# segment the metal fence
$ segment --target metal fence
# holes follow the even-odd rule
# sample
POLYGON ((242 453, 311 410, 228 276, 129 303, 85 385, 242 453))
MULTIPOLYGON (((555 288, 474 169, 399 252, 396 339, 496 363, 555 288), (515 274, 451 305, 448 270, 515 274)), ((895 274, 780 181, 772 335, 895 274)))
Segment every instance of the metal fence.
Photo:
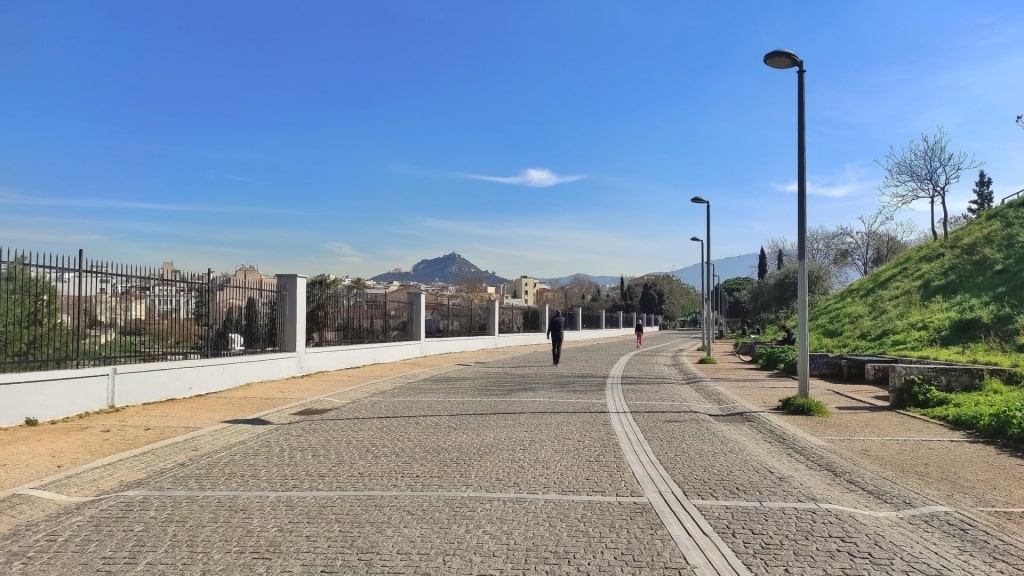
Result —
POLYGON ((602 329, 602 314, 599 310, 598 312, 584 310, 581 315, 583 323, 581 328, 585 330, 598 329, 602 329))
POLYGON ((146 268, 85 258, 81 249, 76 257, 0 248, 0 372, 25 372, 276 352, 277 327, 276 306, 278 294, 273 279, 253 281, 211 273, 181 273, 169 265, 159 268, 146 268))
MULTIPOLYGON (((608 311, 605 315, 605 329, 622 328, 620 317, 620 313, 613 311, 608 311)), ((621 321, 625 321, 624 317, 621 321)))
POLYGON ((520 305, 504 305, 499 307, 499 334, 532 333, 537 333, 541 332, 540 311, 537 307, 520 305))
POLYGON ((432 304, 428 302, 425 321, 426 337, 431 338, 445 337, 478 336, 487 335, 487 305, 485 301, 466 302, 461 300, 451 299, 446 301, 442 300, 432 304))
POLYGON ((307 287, 307 347, 316 347, 406 341, 411 338, 410 330, 412 309, 407 299, 389 298, 384 293, 372 292, 358 285, 342 285, 338 280, 326 280, 322 277, 315 277, 307 287))

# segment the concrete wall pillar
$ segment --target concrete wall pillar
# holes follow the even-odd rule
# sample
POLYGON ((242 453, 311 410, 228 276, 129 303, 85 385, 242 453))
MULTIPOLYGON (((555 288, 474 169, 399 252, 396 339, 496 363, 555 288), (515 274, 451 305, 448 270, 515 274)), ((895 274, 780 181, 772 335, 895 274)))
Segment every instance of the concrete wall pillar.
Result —
POLYGON ((487 335, 496 337, 499 333, 499 302, 495 300, 487 300, 487 335))
POLYGON ((550 318, 550 314, 549 305, 545 304, 538 307, 540 316, 540 331, 546 334, 548 329, 550 318))
POLYGON ((410 316, 409 321, 409 335, 411 341, 423 342, 426 336, 425 329, 425 318, 426 314, 425 297, 425 293, 421 292, 408 292, 408 299, 410 308, 409 312, 410 316))
POLYGON ((583 327, 582 312, 583 311, 582 307, 576 307, 575 310, 576 322, 576 326, 574 327, 576 331, 582 331, 583 327))
POLYGON ((277 309, 278 335, 278 347, 282 352, 297 352, 300 358, 305 355, 306 345, 306 316, 307 276, 294 274, 276 274, 278 295, 277 309))
POLYGON ((600 321, 600 329, 603 330, 606 328, 606 313, 603 309, 601 312, 600 321))

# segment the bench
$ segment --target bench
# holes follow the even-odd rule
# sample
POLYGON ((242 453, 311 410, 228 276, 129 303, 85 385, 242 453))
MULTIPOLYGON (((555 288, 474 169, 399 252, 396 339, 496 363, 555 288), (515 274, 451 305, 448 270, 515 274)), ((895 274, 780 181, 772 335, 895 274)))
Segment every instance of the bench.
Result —
MULTIPOLYGON (((881 376, 877 370, 868 370, 867 365, 889 365, 898 363, 899 359, 882 356, 858 355, 842 355, 840 362, 842 374, 842 378, 845 380, 865 381, 870 382, 881 381, 881 376)), ((888 374, 886 370, 885 381, 887 381, 888 374)))

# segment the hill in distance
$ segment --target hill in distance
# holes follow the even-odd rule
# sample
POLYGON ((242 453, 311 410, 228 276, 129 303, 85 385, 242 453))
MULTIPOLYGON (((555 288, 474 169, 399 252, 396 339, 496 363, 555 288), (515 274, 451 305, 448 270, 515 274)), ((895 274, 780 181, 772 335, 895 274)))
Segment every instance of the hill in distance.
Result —
MULTIPOLYGON (((380 282, 405 282, 429 284, 435 282, 452 284, 468 276, 480 279, 490 285, 497 285, 510 282, 492 272, 483 270, 462 256, 454 252, 437 258, 421 260, 408 271, 393 271, 373 276, 372 280, 380 282)), ((717 275, 723 280, 739 276, 751 276, 756 269, 758 254, 754 253, 714 260, 717 275)), ((701 281, 701 264, 697 263, 671 272, 656 272, 655 274, 672 274, 684 282, 699 288, 701 281)), ((601 285, 618 284, 620 276, 616 275, 581 275, 601 285)), ((557 278, 542 278, 541 281, 553 284, 563 284, 571 280, 574 275, 557 278)))
POLYGON ((457 253, 454 252, 437 258, 421 260, 413 266, 411 271, 394 271, 374 276, 372 280, 380 282, 392 282, 392 281, 428 284, 438 282, 449 284, 453 284, 466 277, 478 278, 489 285, 505 284, 510 281, 489 271, 484 271, 457 253))
MULTIPOLYGON (((712 260, 715 266, 715 272, 722 281, 736 277, 755 277, 759 253, 753 253, 712 260)), ((684 283, 700 288, 702 275, 700 262, 671 272, 655 272, 651 274, 669 274, 674 276, 684 283)), ((621 276, 596 276, 581 274, 600 285, 618 284, 621 276)), ((563 284, 571 280, 573 275, 563 277, 542 279, 546 282, 563 284)))
POLYGON ((948 240, 931 241, 912 248, 898 258, 857 281, 810 309, 810 344, 812 350, 893 355, 1024 368, 1024 201, 1015 201, 985 211, 960 228, 950 232, 948 240))

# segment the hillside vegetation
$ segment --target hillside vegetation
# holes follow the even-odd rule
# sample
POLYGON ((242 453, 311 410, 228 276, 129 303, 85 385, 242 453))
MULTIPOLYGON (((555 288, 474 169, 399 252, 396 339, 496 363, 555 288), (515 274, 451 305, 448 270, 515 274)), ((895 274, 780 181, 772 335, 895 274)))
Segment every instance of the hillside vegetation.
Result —
POLYGON ((822 302, 810 311, 810 347, 815 351, 879 354, 1024 368, 1024 201, 1015 201, 983 212, 959 229, 952 231, 947 241, 931 241, 912 249, 897 259, 822 302))

